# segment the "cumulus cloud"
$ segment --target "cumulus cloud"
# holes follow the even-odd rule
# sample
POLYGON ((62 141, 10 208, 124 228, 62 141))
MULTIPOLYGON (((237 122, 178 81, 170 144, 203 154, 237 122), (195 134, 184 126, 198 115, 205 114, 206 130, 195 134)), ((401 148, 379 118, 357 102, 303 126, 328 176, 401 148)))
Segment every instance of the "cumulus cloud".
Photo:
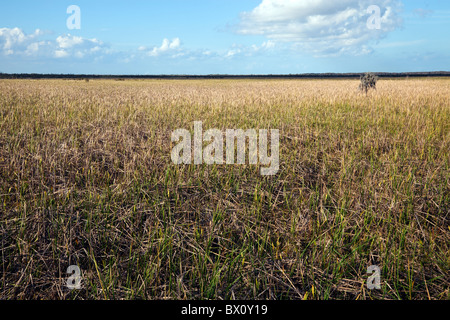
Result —
POLYGON ((271 40, 267 40, 260 45, 253 44, 255 45, 248 46, 233 44, 233 46, 227 50, 225 54, 222 55, 223 58, 234 58, 240 56, 255 56, 259 54, 268 53, 273 50, 276 46, 276 42, 271 40))
POLYGON ((103 54, 108 52, 108 48, 103 42, 96 39, 88 39, 68 34, 69 35, 58 36, 56 39, 56 43, 57 47, 54 52, 54 56, 58 58, 63 58, 67 57, 72 56, 76 58, 83 58, 90 55, 97 54, 103 54))
MULTIPOLYGON (((163 39, 162 45, 159 47, 155 47, 150 51, 148 53, 149 56, 158 56, 162 54, 169 53, 173 53, 179 49, 181 42, 179 38, 174 38, 171 42, 169 39, 165 38, 166 39, 163 39)), ((146 50, 146 48, 145 47, 141 47, 138 49, 142 50, 146 50)))
POLYGON ((102 41, 95 38, 91 39, 76 35, 66 34, 55 36, 46 35, 48 39, 41 38, 46 34, 38 29, 32 33, 28 34, 19 28, 0 28, 0 56, 21 57, 62 60, 67 59, 71 59, 80 61, 106 59, 126 63, 138 58, 163 56, 173 58, 190 58, 197 53, 181 48, 181 41, 178 37, 171 40, 165 38, 160 46, 150 47, 140 46, 137 51, 120 52, 112 49, 102 41))
POLYGON ((53 40, 46 40, 41 38, 46 34, 38 28, 32 34, 26 34, 21 28, 0 28, 0 54, 7 55, 13 55, 35 57, 42 57, 65 58, 69 57, 82 58, 92 55, 107 54, 109 49, 104 43, 96 39, 88 39, 78 36, 74 36, 69 34, 59 36, 53 40))
POLYGON ((265 51, 270 50, 274 48, 275 48, 276 44, 274 41, 270 40, 263 42, 260 46, 254 45, 252 47, 253 50, 256 51, 265 51))
POLYGON ((82 45, 84 41, 85 40, 81 37, 75 36, 70 36, 70 33, 69 35, 59 36, 56 39, 56 43, 58 44, 59 48, 65 49, 75 47, 73 46, 82 45))
POLYGON ((32 52, 39 47, 43 43, 38 43, 33 45, 33 41, 40 36, 43 35, 43 31, 37 29, 31 34, 25 34, 21 29, 16 27, 17 28, 0 28, 0 47, 4 55, 11 55, 17 52, 17 51, 22 52, 28 50, 28 52, 32 52))
POLYGON ((236 49, 231 49, 226 53, 225 57, 228 58, 232 57, 242 52, 243 51, 239 48, 234 48, 236 49))
POLYGON ((327 54, 343 52, 355 52, 366 53, 370 51, 369 42, 379 39, 400 26, 401 21, 398 15, 401 3, 397 0, 342 0, 338 1, 320 0, 264 0, 251 11, 242 13, 238 30, 239 34, 263 35, 273 41, 294 43, 296 48, 310 51, 320 54, 327 54), (370 16, 366 9, 372 5, 380 6, 381 12, 380 29, 371 30, 367 26, 367 22, 370 16))

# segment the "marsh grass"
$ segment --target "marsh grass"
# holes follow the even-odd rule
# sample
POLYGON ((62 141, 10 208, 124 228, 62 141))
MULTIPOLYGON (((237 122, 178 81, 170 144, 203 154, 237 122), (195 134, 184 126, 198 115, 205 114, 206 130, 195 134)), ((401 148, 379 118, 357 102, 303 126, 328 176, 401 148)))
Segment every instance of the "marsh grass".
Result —
POLYGON ((449 299, 450 178, 449 171, 450 130, 450 79, 415 79, 411 80, 385 80, 378 82, 377 91, 362 95, 356 90, 357 80, 257 80, 120 81, 0 80, 0 207, 1 261, 0 298, 19 299, 449 299), (203 121, 203 128, 271 128, 280 130, 280 169, 276 176, 262 177, 257 167, 249 165, 173 165, 170 159, 172 131, 179 128, 193 129, 193 121, 203 121), (83 272, 82 290, 66 289, 67 266, 77 264, 83 272), (366 290, 367 268, 370 264, 381 267, 381 290, 366 290))

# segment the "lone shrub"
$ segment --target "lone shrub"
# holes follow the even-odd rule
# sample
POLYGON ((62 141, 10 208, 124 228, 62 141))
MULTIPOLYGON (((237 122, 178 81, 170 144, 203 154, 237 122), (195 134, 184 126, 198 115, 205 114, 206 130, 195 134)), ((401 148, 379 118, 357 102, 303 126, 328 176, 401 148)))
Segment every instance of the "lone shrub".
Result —
POLYGON ((369 73, 365 73, 365 75, 360 77, 361 84, 360 82, 359 88, 361 91, 365 91, 366 95, 367 95, 369 89, 371 89, 371 88, 376 90, 376 85, 378 78, 377 76, 372 73, 368 72, 369 73))

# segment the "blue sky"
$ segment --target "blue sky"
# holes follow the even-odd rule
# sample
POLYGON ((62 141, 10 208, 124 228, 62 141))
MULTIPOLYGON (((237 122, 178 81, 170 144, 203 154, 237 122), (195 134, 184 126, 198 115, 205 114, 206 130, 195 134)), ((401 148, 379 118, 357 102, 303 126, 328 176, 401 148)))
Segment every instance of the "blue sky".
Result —
POLYGON ((15 73, 72 73, 105 74, 279 74, 299 73, 385 71, 392 72, 419 71, 450 71, 450 1, 446 0, 190 0, 138 0, 116 1, 112 0, 30 1, 3 1, 0 5, 0 72, 15 73), (67 13, 67 8, 75 4, 80 10, 79 16, 73 16, 74 12, 67 13), (67 19, 73 22, 80 21, 79 29, 69 29, 67 19), (375 10, 366 11, 371 5, 380 8, 379 16, 375 10))

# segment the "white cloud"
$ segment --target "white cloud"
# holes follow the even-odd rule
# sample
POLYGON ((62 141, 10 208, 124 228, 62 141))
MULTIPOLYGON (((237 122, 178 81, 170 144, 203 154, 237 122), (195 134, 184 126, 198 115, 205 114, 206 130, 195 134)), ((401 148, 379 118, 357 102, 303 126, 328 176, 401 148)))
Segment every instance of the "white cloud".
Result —
POLYGON ((394 30, 402 23, 397 14, 401 4, 399 0, 342 0, 338 1, 320 0, 264 0, 250 12, 241 13, 241 21, 238 27, 238 32, 242 34, 263 35, 272 41, 294 43, 297 49, 311 51, 319 55, 347 52, 358 53, 371 51, 367 44, 372 41, 380 39, 389 32, 394 30), (381 28, 377 30, 370 30, 367 26, 367 21, 370 16, 366 9, 372 5, 378 5, 381 10, 381 28))
POLYGON ((224 56, 227 58, 235 56, 235 55, 240 53, 242 52, 241 49, 237 48, 238 49, 234 49, 228 50, 227 54, 224 56))
POLYGON ((59 48, 65 49, 74 47, 75 46, 83 44, 84 41, 82 37, 75 36, 71 36, 69 33, 69 35, 59 36, 56 39, 57 45, 58 43, 59 48))
POLYGON ((29 52, 33 51, 37 47, 35 46, 29 47, 34 39, 42 35, 43 33, 40 29, 36 29, 32 34, 25 34, 21 29, 16 27, 17 28, 0 28, 0 47, 5 55, 11 55, 17 52, 23 51, 29 48, 29 52))
POLYGON ((80 59, 93 54, 99 54, 106 53, 107 48, 102 41, 100 41, 94 38, 90 39, 83 38, 79 36, 75 36, 68 34, 69 35, 57 36, 56 41, 55 57, 64 58, 69 56, 73 56, 80 59))
POLYGON ((271 40, 267 40, 260 45, 254 45, 248 46, 233 44, 231 48, 227 50, 224 54, 220 55, 221 57, 229 59, 230 58, 235 58, 241 56, 255 56, 259 54, 266 53, 273 51, 277 47, 276 42, 271 40))
MULTIPOLYGON (((171 51, 175 51, 180 47, 181 43, 180 39, 176 38, 171 41, 169 39, 165 38, 162 43, 163 44, 159 47, 154 47, 149 53, 148 51, 148 55, 153 56, 158 56, 164 53, 170 52, 171 51)), ((139 50, 145 50, 145 47, 140 46, 142 47, 139 47, 139 50)))
POLYGON ((47 41, 39 41, 37 42, 33 42, 28 45, 24 53, 29 56, 34 56, 38 54, 41 50, 45 50, 51 44, 47 41))
POLYGON ((64 50, 60 49, 59 50, 55 50, 54 55, 57 58, 64 58, 69 56, 68 52, 64 50))
POLYGON ((108 47, 102 42, 96 39, 87 39, 79 36, 75 36, 68 34, 59 36, 53 40, 43 40, 42 37, 45 33, 39 29, 30 34, 26 34, 21 28, 0 28, 0 54, 12 56, 11 55, 34 58, 32 57, 64 58, 73 57, 80 59, 95 55, 109 54, 111 52, 108 47))
POLYGON ((53 38, 47 33, 47 39, 43 39, 44 32, 38 29, 32 33, 28 34, 19 28, 0 28, 0 56, 6 56, 26 58, 32 59, 36 58, 45 59, 72 59, 76 61, 85 61, 90 59, 96 61, 106 59, 109 61, 123 62, 127 63, 144 55, 136 53, 141 52, 147 56, 165 56, 176 59, 182 58, 186 59, 194 55, 191 51, 182 49, 180 38, 168 39, 164 39, 161 45, 150 49, 144 46, 140 46, 137 51, 121 52, 113 49, 98 39, 89 39, 81 36, 68 34, 54 36, 53 38))
POLYGON ((272 49, 273 49, 277 46, 276 45, 275 41, 269 40, 264 42, 259 46, 253 44, 251 48, 255 51, 266 51, 272 49))

